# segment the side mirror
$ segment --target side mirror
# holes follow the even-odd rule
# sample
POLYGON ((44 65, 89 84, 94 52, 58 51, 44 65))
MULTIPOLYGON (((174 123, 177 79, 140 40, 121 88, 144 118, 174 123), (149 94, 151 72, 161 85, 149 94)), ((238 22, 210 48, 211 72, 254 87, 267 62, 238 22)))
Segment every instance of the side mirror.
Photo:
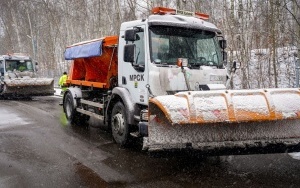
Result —
POLYGON ((220 41, 219 39, 219 44, 220 46, 223 50, 226 49, 227 45, 227 41, 225 39, 221 39, 220 41))
POLYGON ((136 35, 137 32, 136 29, 128 29, 130 30, 126 30, 125 33, 125 41, 136 41, 137 40, 136 35))
POLYGON ((35 62, 35 67, 34 68, 37 73, 38 70, 38 62, 35 62))
POLYGON ((237 72, 235 71, 240 68, 240 62, 233 61, 231 69, 231 72, 233 73, 237 72))
POLYGON ((227 52, 226 51, 222 51, 223 63, 224 66, 228 65, 227 64, 227 52))
POLYGON ((136 47, 135 44, 126 44, 124 47, 124 54, 123 58, 124 62, 128 62, 133 63, 134 61, 135 55, 135 51, 136 47))
POLYGON ((238 69, 240 68, 241 64, 242 63, 234 61, 233 64, 233 68, 238 69))

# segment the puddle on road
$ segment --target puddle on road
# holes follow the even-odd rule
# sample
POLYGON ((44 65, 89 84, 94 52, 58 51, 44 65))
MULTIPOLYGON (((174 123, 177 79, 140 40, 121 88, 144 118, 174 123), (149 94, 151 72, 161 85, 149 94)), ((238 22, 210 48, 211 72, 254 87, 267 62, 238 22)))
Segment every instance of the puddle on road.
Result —
POLYGON ((119 182, 107 182, 100 177, 99 178, 98 174, 91 169, 79 162, 78 162, 74 164, 75 166, 75 171, 76 173, 87 187, 91 188, 95 188, 102 187, 100 188, 115 187, 125 187, 125 183, 119 182))

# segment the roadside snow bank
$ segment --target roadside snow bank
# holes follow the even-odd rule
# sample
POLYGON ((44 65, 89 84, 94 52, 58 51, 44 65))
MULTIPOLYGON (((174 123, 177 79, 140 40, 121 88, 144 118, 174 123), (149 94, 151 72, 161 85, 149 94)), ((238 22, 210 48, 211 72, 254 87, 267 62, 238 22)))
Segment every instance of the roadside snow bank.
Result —
POLYGON ((300 152, 295 152, 297 153, 288 153, 293 159, 300 160, 300 152))

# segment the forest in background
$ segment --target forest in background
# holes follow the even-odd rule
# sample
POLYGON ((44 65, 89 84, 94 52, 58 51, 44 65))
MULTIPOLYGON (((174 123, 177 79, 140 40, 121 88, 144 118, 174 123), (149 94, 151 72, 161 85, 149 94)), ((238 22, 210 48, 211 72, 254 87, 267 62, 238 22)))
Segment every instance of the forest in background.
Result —
POLYGON ((0 0, 0 54, 18 52, 29 53, 39 64, 39 75, 56 78, 68 69, 69 63, 64 60, 64 51, 66 46, 82 41, 109 35, 117 35, 121 23, 126 21, 145 18, 150 15, 152 7, 161 6, 205 13, 211 15, 209 20, 222 30, 227 42, 228 62, 238 61, 241 65, 234 79, 239 84, 232 84, 232 88, 258 88, 294 86, 295 74, 295 61, 300 54, 300 0, 118 0, 114 1, 108 0, 66 0, 62 1, 52 0, 0 0))

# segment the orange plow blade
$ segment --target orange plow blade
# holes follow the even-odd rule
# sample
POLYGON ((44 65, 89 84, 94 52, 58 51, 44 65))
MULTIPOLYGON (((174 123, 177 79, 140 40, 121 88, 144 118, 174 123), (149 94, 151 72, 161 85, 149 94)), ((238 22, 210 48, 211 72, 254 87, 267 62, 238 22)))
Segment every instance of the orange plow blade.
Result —
POLYGON ((300 151, 300 89, 266 89, 264 90, 251 90, 205 91, 181 92, 174 95, 165 96, 161 96, 150 99, 149 104, 149 113, 148 136, 144 138, 144 148, 153 151, 180 149, 195 149, 207 153, 223 153, 227 154, 242 153, 275 153, 300 151))

